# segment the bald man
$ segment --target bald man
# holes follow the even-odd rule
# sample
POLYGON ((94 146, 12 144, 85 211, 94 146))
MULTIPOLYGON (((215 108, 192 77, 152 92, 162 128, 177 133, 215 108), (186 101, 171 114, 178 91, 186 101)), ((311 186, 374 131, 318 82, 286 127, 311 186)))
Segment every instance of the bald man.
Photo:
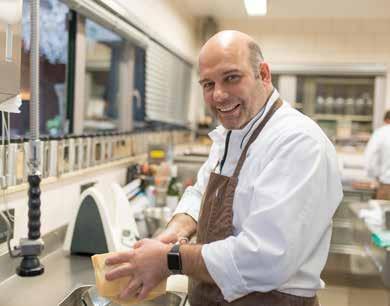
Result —
POLYGON ((320 274, 326 262, 330 244, 332 217, 342 198, 342 190, 334 148, 322 131, 312 120, 292 108, 287 102, 282 100, 272 84, 270 68, 264 60, 260 49, 256 42, 246 34, 235 31, 223 31, 212 37, 201 49, 199 59, 200 84, 202 88, 205 102, 221 124, 209 134, 213 142, 208 159, 199 171, 196 184, 187 188, 169 225, 157 239, 140 241, 132 251, 118 254, 108 259, 107 264, 126 263, 106 274, 108 280, 131 275, 131 280, 121 294, 122 299, 133 295, 143 299, 151 289, 171 274, 184 274, 190 277, 189 300, 192 306, 232 305, 239 306, 259 306, 318 305, 316 291, 324 286, 320 274), (190 237, 196 233, 196 243, 183 243, 183 237, 190 237))

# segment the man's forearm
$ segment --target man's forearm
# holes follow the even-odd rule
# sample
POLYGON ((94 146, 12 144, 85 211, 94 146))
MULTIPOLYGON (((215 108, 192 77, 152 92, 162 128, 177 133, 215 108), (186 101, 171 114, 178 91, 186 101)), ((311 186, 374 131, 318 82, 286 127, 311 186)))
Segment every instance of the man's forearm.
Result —
POLYGON ((174 233, 179 237, 189 237, 195 233, 196 231, 197 224, 194 219, 190 216, 186 214, 178 214, 173 217, 173 218, 169 223, 166 230, 164 231, 174 233))
POLYGON ((180 248, 180 253, 182 261, 182 272, 186 275, 197 280, 202 281, 208 283, 215 283, 211 277, 204 262, 201 252, 203 246, 199 244, 183 244, 180 248))

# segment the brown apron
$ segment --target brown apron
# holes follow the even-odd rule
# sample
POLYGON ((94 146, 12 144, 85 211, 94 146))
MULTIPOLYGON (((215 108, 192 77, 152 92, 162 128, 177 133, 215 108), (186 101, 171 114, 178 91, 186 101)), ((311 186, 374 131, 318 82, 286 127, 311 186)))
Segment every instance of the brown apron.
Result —
MULTIPOLYGON (((229 177, 212 172, 203 198, 197 229, 197 243, 204 244, 224 239, 233 234, 233 202, 235 190, 238 182, 238 176, 246 158, 246 154, 250 145, 253 143, 263 128, 278 108, 283 104, 279 98, 272 106, 262 121, 253 133, 243 151, 235 169, 233 176, 229 177)), ((229 303, 224 299, 220 290, 217 285, 200 282, 194 279, 190 279, 189 288, 189 300, 191 306, 221 306, 225 305, 242 306, 315 306, 319 304, 316 297, 311 298, 296 296, 276 291, 264 292, 254 292, 229 303)))
POLYGON ((390 184, 386 184, 380 183, 377 190, 376 195, 376 199, 383 200, 390 200, 390 184))

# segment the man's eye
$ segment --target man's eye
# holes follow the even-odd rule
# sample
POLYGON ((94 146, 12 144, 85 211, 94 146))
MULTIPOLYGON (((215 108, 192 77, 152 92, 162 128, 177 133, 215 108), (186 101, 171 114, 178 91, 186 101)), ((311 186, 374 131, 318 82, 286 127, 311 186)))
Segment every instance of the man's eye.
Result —
POLYGON ((209 82, 208 83, 204 83, 203 86, 204 89, 207 90, 212 88, 213 87, 213 83, 209 82))
POLYGON ((230 75, 226 77, 226 81, 230 82, 234 82, 239 80, 240 78, 240 76, 238 75, 230 75))

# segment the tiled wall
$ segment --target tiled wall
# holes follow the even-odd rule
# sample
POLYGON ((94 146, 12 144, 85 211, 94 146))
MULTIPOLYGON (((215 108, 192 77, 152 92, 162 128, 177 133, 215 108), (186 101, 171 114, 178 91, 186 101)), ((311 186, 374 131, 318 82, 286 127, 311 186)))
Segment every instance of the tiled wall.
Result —
POLYGON ((252 19, 248 18, 247 21, 229 20, 220 20, 220 29, 236 29, 247 33, 252 36, 260 43, 266 60, 270 63, 285 64, 346 64, 368 64, 373 63, 387 65, 387 87, 386 100, 387 108, 390 108, 390 18, 386 19, 335 19, 331 18, 313 19, 252 19))

